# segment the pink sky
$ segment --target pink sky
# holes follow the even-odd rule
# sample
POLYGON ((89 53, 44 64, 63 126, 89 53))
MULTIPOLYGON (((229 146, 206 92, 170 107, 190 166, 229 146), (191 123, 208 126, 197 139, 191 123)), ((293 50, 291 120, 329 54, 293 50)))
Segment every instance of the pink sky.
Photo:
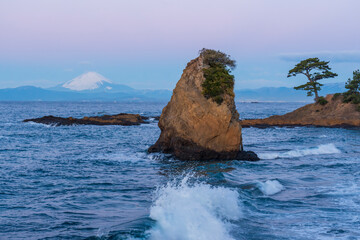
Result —
MULTIPOLYGON (((145 64, 149 61, 165 66, 172 61, 177 64, 181 61, 185 62, 196 56, 198 50, 203 47, 219 49, 229 53, 241 62, 247 61, 262 64, 267 59, 271 62, 280 55, 297 53, 326 52, 334 54, 346 52, 357 54, 360 50, 360 30, 358 32, 360 1, 356 0, 238 0, 133 0, 129 1, 117 0, 75 0, 71 1, 57 0, 13 0, 0 2, 0 63, 30 65, 36 62, 40 64, 46 63, 52 65, 84 61, 93 62, 99 61, 106 62, 117 61, 121 63, 145 64)), ((68 69, 77 68, 68 64, 68 69)))

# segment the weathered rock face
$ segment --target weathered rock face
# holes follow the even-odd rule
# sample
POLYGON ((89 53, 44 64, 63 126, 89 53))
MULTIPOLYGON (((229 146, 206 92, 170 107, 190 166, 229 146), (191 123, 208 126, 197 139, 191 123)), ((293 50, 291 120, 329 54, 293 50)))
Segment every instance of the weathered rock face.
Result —
POLYGON ((333 95, 327 95, 325 99, 329 102, 325 105, 321 105, 316 103, 309 104, 294 111, 281 116, 277 115, 262 119, 250 119, 241 121, 241 125, 244 127, 255 127, 262 128, 278 126, 279 127, 306 126, 329 127, 360 127, 360 112, 356 109, 357 105, 350 103, 343 103, 341 96, 333 100, 333 95))
POLYGON ((161 130, 161 134, 158 140, 149 150, 149 152, 158 152, 171 153, 180 159, 187 160, 233 159, 257 160, 256 154, 245 152, 242 151, 242 141, 241 126, 239 122, 239 115, 236 109, 233 97, 225 95, 223 104, 219 105, 210 99, 206 99, 202 93, 202 84, 205 79, 202 70, 204 67, 202 58, 199 57, 189 62, 174 90, 171 100, 163 110, 158 124, 161 130))

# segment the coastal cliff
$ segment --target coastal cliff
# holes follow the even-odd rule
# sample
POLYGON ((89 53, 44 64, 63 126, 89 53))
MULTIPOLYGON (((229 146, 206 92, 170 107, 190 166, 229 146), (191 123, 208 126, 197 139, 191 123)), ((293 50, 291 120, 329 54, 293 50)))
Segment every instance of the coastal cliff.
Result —
POLYGON ((242 120, 241 123, 242 127, 256 127, 260 128, 273 127, 311 126, 322 127, 360 127, 360 113, 357 109, 357 105, 350 103, 344 103, 341 95, 335 98, 332 95, 327 95, 326 98, 327 102, 324 106, 318 103, 309 104, 284 115, 277 115, 262 119, 254 119, 242 120))
POLYGON ((149 152, 158 152, 171 153, 176 157, 183 160, 237 159, 250 160, 258 160, 256 154, 243 151, 241 127, 237 110, 234 101, 234 97, 227 94, 223 94, 223 100, 220 105, 211 99, 204 98, 202 85, 205 80, 203 69, 206 67, 201 56, 188 63, 184 71, 173 92, 172 98, 162 112, 158 125, 161 130, 160 136, 156 143, 149 148, 149 152))

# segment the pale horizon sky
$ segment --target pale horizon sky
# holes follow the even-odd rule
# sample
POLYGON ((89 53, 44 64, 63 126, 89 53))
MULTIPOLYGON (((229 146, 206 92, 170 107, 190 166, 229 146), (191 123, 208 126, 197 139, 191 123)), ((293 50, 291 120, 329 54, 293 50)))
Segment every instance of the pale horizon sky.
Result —
POLYGON ((358 31, 360 0, 271 0, 155 0, 151 1, 141 0, 126 1, 120 0, 75 0, 71 1, 49 0, 0 0, 0 88, 15 87, 25 85, 49 87, 65 82, 87 71, 96 71, 114 82, 139 89, 172 89, 178 81, 187 62, 196 57, 200 49, 204 47, 223 51, 231 55, 237 62, 238 66, 234 72, 237 89, 252 88, 267 86, 284 86, 291 87, 303 82, 302 78, 286 78, 287 73, 298 61, 307 57, 316 57, 329 61, 333 71, 338 73, 339 77, 326 82, 343 82, 352 76, 352 71, 360 68, 360 31, 358 31))

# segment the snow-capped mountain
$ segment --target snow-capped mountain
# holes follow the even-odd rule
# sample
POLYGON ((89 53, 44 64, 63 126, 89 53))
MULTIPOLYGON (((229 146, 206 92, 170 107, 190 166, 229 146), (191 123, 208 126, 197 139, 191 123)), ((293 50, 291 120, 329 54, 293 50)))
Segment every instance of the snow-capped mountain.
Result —
MULTIPOLYGON (((97 89, 102 87, 107 84, 105 83, 112 83, 110 80, 99 74, 95 72, 87 72, 63 84, 62 87, 72 90, 76 91, 91 90, 97 89)), ((110 90, 112 88, 109 86, 104 87, 110 90)))
POLYGON ((75 78, 57 86, 57 87, 50 89, 52 90, 65 91, 63 90, 70 91, 74 91, 81 92, 85 91, 94 92, 119 92, 130 91, 135 90, 125 85, 115 84, 110 80, 100 74, 96 72, 87 72, 75 78))

